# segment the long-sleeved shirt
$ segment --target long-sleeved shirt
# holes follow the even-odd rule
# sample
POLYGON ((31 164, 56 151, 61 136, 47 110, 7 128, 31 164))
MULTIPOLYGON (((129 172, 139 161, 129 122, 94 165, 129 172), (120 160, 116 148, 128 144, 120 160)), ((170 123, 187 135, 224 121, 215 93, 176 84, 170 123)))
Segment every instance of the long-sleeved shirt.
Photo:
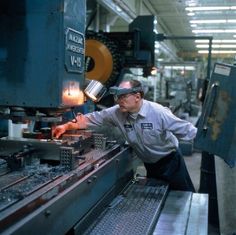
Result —
POLYGON ((93 112, 85 115, 88 122, 88 127, 93 127, 110 124, 118 127, 128 143, 134 150, 139 158, 140 158, 146 163, 154 163, 170 153, 177 148, 179 144, 178 140, 191 140, 195 137, 197 130, 192 124, 175 116, 168 108, 154 102, 143 100, 143 103, 138 113, 133 115, 128 113, 121 112, 118 105, 103 110, 98 112, 93 112))

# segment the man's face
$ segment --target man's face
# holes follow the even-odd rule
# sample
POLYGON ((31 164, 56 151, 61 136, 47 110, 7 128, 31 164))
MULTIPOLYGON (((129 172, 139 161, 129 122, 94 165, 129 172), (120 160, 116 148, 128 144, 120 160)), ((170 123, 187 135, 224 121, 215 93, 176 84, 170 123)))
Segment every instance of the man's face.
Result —
MULTIPOLYGON (((139 100, 138 96, 140 95, 137 93, 128 93, 130 94, 126 94, 118 96, 116 100, 115 100, 119 106, 121 112, 131 112, 137 109, 138 104, 139 100)), ((128 89, 132 87, 131 86, 129 82, 122 82, 119 86, 120 88, 124 88, 128 89)))

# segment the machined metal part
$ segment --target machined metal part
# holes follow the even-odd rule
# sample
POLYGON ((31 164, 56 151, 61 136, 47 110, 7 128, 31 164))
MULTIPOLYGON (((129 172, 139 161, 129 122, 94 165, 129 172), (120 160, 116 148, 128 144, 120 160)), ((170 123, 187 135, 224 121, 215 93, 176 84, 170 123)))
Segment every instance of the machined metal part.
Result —
POLYGON ((75 163, 74 148, 72 147, 61 147, 60 150, 60 164, 64 166, 68 169, 71 170, 75 168, 75 163))
POLYGON ((93 134, 90 132, 86 132, 80 133, 79 131, 79 134, 69 134, 63 135, 62 141, 63 139, 62 146, 72 147, 76 148, 75 149, 80 155, 85 153, 89 152, 94 145, 94 141, 93 134))
POLYGON ((96 133, 94 135, 93 133, 94 140, 94 144, 95 148, 99 148, 105 150, 106 148, 107 137, 104 136, 104 134, 96 133))

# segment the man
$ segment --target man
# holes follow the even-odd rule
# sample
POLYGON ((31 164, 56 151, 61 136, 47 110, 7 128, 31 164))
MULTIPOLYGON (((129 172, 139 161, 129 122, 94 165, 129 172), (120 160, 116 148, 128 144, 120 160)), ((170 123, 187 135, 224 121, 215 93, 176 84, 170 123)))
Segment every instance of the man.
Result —
POLYGON ((142 160, 147 171, 147 177, 166 181, 170 184, 170 189, 188 191, 195 191, 182 156, 178 149, 178 139, 185 140, 191 140, 195 137, 197 130, 192 124, 173 115, 169 109, 159 104, 143 99, 143 90, 140 82, 135 80, 124 81, 117 87, 110 88, 110 93, 114 94, 114 98, 118 105, 103 110, 99 112, 95 112, 84 115, 80 115, 76 116, 77 122, 69 122, 63 125, 57 126, 52 134, 57 138, 67 130, 80 129, 91 127, 101 126, 108 123, 119 128, 125 139, 134 150, 139 158, 142 160))

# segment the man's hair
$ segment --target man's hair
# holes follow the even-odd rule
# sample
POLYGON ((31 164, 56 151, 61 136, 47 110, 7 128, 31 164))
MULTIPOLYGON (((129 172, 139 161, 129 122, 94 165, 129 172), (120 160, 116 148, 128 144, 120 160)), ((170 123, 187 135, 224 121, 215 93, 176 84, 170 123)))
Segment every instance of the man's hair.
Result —
POLYGON ((143 91, 141 82, 137 80, 131 79, 133 80, 129 80, 127 81, 131 84, 131 88, 141 88, 139 89, 141 90, 136 93, 140 93, 142 99, 144 96, 144 92, 143 91))

